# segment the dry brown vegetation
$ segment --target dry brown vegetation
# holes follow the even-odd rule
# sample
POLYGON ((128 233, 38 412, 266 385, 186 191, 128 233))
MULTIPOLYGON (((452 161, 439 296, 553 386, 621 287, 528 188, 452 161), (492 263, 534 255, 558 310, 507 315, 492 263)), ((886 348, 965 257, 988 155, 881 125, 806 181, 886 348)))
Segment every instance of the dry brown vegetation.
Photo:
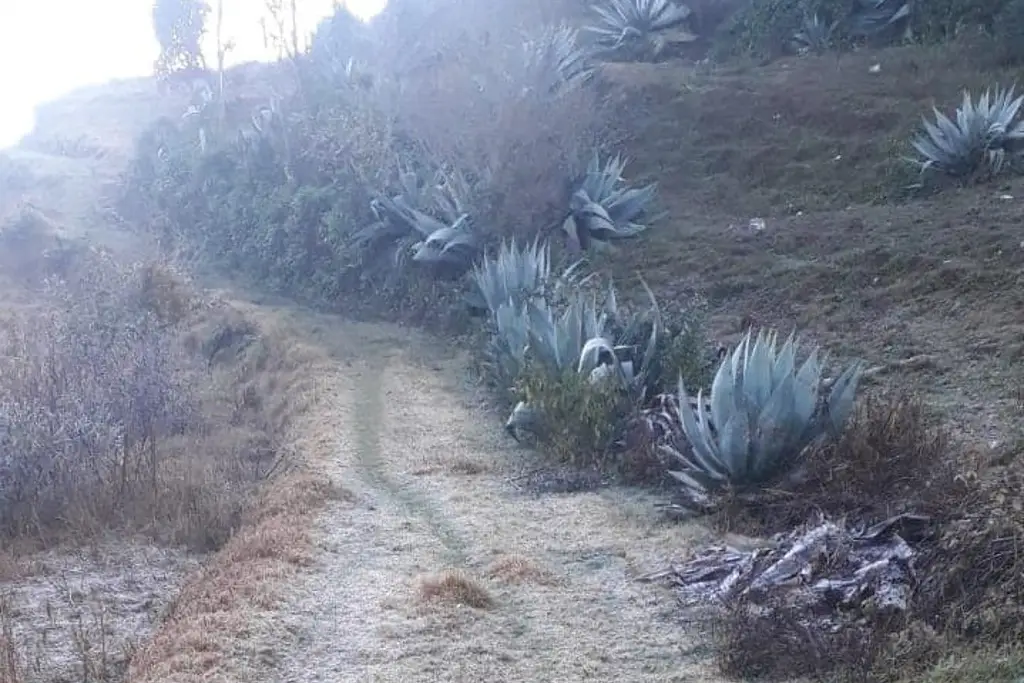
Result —
POLYGON ((466 606, 478 609, 487 609, 494 605, 494 601, 487 589, 478 581, 461 570, 447 570, 437 574, 423 577, 418 581, 418 593, 424 600, 431 601, 435 600, 440 602, 466 606))

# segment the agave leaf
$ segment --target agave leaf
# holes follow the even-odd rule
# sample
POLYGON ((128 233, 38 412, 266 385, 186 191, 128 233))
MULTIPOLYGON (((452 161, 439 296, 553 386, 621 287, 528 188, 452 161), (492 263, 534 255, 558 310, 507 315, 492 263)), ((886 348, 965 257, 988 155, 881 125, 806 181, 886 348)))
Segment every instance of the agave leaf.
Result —
POLYGON ((616 350, 611 341, 602 337, 595 337, 586 341, 582 348, 577 365, 577 372, 582 374, 585 373, 589 374, 601 364, 601 356, 605 354, 614 360, 617 359, 616 350))
POLYGON ((731 363, 723 362, 714 376, 711 389, 711 415, 713 424, 724 424, 737 409, 737 400, 743 400, 743 398, 736 395, 736 377, 731 363))
POLYGON ((845 426, 852 412, 855 395, 863 367, 860 362, 855 362, 847 367, 834 383, 829 394, 826 405, 826 416, 833 434, 839 434, 845 426))

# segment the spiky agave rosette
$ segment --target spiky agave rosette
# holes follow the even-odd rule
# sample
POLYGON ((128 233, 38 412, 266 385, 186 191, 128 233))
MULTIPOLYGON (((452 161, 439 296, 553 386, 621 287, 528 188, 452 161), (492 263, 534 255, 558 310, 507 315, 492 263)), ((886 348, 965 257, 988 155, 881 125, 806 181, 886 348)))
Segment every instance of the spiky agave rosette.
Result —
POLYGON ((598 45, 609 55, 624 54, 635 59, 647 60, 656 59, 668 43, 667 35, 671 30, 676 33, 675 39, 681 42, 691 42, 698 37, 683 28, 692 13, 689 7, 667 0, 604 0, 593 5, 596 23, 586 28, 595 38, 598 45))
POLYGON ((968 91, 963 91, 962 102, 955 115, 955 122, 934 107, 935 123, 923 120, 923 130, 911 143, 919 157, 910 159, 923 174, 933 169, 952 177, 965 178, 983 169, 994 175, 1003 170, 1009 156, 1020 151, 1020 146, 1024 140, 1024 123, 1017 120, 1024 96, 1014 97, 1014 88, 1004 89, 996 87, 995 91, 986 91, 976 102, 968 91))
POLYGON ((706 511, 714 506, 716 495, 729 490, 745 493, 779 482, 796 471, 808 447, 827 435, 838 435, 846 425, 852 410, 862 367, 860 362, 851 363, 834 381, 825 400, 821 400, 822 367, 816 347, 801 365, 797 366, 797 343, 792 334, 777 352, 776 333, 760 331, 753 343, 749 330, 734 352, 723 360, 714 378, 709 399, 705 402, 702 390, 693 402, 680 381, 678 401, 679 429, 670 433, 684 435, 686 444, 675 438, 659 446, 679 467, 669 473, 683 485, 681 505, 694 510, 706 511))

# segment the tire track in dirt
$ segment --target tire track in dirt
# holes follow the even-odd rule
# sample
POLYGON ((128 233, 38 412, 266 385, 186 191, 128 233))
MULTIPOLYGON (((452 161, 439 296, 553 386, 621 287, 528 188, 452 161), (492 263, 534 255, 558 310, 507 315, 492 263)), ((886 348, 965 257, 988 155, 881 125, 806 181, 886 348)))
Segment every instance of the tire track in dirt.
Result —
POLYGON ((386 408, 381 378, 387 374, 387 359, 376 359, 359 376, 352 410, 357 456, 364 481, 401 506, 409 517, 421 519, 435 536, 444 544, 450 564, 463 564, 466 560, 466 545, 452 526, 446 523, 438 506, 418 490, 398 485, 388 474, 386 461, 382 457, 381 427, 386 416, 386 408))
POLYGON ((352 383, 336 402, 331 428, 338 458, 318 464, 354 495, 333 503, 317 527, 319 562, 288 587, 280 612, 293 641, 266 644, 263 656, 273 661, 274 680, 294 682, 339 681, 718 681, 708 668, 706 647, 681 620, 672 592, 632 581, 636 575, 663 567, 705 534, 698 528, 665 522, 654 511, 651 496, 624 489, 536 498, 513 490, 508 481, 519 453, 505 442, 498 420, 475 405, 460 385, 461 360, 448 353, 439 359, 436 343, 397 327, 356 324, 320 315, 313 326, 293 311, 304 338, 323 345, 351 371, 352 383), (421 579, 451 569, 479 584, 494 599, 491 608, 479 609, 423 597, 421 579))

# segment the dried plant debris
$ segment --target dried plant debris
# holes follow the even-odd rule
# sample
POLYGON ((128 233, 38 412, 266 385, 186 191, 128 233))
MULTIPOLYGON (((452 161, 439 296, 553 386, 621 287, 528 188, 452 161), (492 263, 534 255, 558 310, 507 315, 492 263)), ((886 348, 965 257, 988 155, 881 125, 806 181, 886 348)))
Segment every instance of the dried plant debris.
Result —
POLYGON ((780 599, 790 605, 826 615, 842 610, 847 613, 876 616, 901 614, 907 611, 912 587, 916 579, 913 563, 916 553, 904 537, 916 539, 929 524, 928 517, 906 514, 894 517, 869 527, 851 528, 825 520, 787 534, 777 534, 769 546, 743 551, 724 545, 710 547, 686 563, 646 576, 642 580, 668 580, 679 589, 681 602, 687 606, 728 604, 739 599, 754 604, 777 604, 780 599))

